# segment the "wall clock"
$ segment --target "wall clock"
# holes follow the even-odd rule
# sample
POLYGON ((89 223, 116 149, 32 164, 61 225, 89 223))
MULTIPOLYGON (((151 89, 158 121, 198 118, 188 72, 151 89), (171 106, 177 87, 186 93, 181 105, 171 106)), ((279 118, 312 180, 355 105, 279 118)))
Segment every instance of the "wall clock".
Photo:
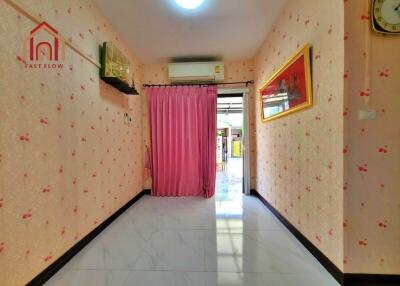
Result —
POLYGON ((374 0, 372 6, 372 21, 373 27, 377 32, 395 34, 400 34, 400 0, 374 0))

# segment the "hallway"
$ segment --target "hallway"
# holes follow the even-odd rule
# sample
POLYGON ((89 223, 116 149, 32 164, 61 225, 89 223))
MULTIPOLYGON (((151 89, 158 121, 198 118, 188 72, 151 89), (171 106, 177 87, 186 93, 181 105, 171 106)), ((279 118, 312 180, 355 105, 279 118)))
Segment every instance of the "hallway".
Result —
POLYGON ((0 286, 280 286, 400 286, 400 134, 398 124, 400 120, 400 0, 113 0, 40 1, 24 0, 0 0, 0 71, 0 116, 0 286))
POLYGON ((217 192, 214 198, 206 200, 199 198, 168 198, 144 197, 112 224, 50 280, 46 285, 69 286, 104 285, 121 286, 153 286, 157 285, 168 286, 214 286, 218 285, 235 286, 334 286, 339 285, 302 245, 292 236, 256 198, 242 195, 241 166, 241 159, 230 159, 225 172, 217 172, 217 192))

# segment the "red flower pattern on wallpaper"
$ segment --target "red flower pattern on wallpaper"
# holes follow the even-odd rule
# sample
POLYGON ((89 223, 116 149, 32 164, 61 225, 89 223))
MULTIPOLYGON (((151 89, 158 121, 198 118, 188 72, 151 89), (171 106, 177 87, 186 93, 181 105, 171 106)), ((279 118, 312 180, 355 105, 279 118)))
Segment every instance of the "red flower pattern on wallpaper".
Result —
MULTIPOLYGON (((378 67, 370 66, 370 82, 360 80, 360 76, 365 74, 365 65, 359 65, 360 54, 363 61, 367 61, 372 51, 357 44, 352 48, 355 42, 363 43, 364 27, 370 24, 369 6, 362 2, 344 0, 345 10, 350 7, 359 13, 361 25, 355 24, 355 30, 351 25, 338 29, 340 23, 329 22, 331 17, 307 16, 300 2, 292 1, 288 6, 288 14, 280 18, 255 59, 257 90, 271 74, 305 43, 304 39, 319 37, 313 44, 313 74, 319 79, 314 81, 314 97, 316 101, 311 110, 288 116, 283 124, 280 120, 266 124, 256 121, 257 149, 257 190, 263 195, 294 224, 297 224, 300 230, 315 231, 306 235, 339 265, 345 261, 347 266, 357 272, 354 256, 360 255, 355 248, 343 257, 338 257, 332 250, 339 246, 322 237, 323 230, 319 226, 324 221, 332 221, 323 214, 334 206, 318 201, 317 195, 323 199, 335 200, 341 194, 335 190, 342 190, 346 200, 349 193, 353 195, 353 204, 372 214, 372 203, 360 195, 354 195, 360 184, 366 188, 370 197, 377 191, 388 196, 390 191, 382 181, 377 187, 373 180, 379 174, 384 181, 387 177, 382 168, 377 169, 378 164, 394 164, 392 152, 394 147, 387 144, 387 138, 393 134, 385 134, 386 138, 374 137, 385 129, 377 130, 367 122, 359 122, 357 115, 359 110, 366 109, 365 104, 372 102, 380 104, 369 108, 376 108, 378 112, 378 119, 389 116, 395 121, 394 113, 387 114, 394 109, 387 100, 382 97, 389 87, 394 74, 399 74, 399 67, 392 61, 382 61, 385 66, 378 67), (345 85, 353 87, 353 94, 345 90, 345 97, 358 96, 364 100, 350 102, 341 110, 340 96, 344 93, 342 89, 334 87, 332 72, 327 70, 326 66, 341 62, 340 56, 329 48, 340 40, 344 41, 347 49, 352 56, 340 74, 336 75, 339 88, 339 79, 343 79, 345 85), (335 126, 340 119, 337 114, 344 116, 344 124, 350 126, 356 120, 364 126, 351 129, 350 136, 357 139, 358 145, 350 144, 345 135, 345 143, 339 153, 334 153, 329 141, 342 138, 335 126), (340 183, 340 156, 348 165, 347 172, 360 175, 355 177, 356 187, 353 181, 345 179, 340 183), (283 171, 289 172, 285 178, 294 178, 295 174, 303 181, 303 197, 297 189, 285 183, 283 171), (311 216, 306 213, 304 217, 299 217, 300 209, 306 205, 315 204, 315 210, 320 216, 311 216), (287 162, 294 162, 302 166, 301 170, 290 169, 287 162), (352 59, 357 59, 357 65, 347 65, 352 59), (297 150, 295 159, 287 150, 297 150), (309 29, 300 28, 297 23, 304 23, 309 29), (323 79, 329 79, 330 85, 325 85, 323 79), (274 179, 280 174, 282 178, 278 180, 274 179), (336 30, 344 31, 341 36, 336 30), (327 32, 327 38, 320 36, 327 32), (322 131, 319 121, 325 127, 322 131), (312 119, 316 124, 309 124, 312 119), (304 227, 306 220, 308 227, 304 227)), ((379 244, 375 236, 360 239, 365 231, 368 235, 371 231, 350 223, 346 218, 343 222, 339 221, 327 231, 333 242, 342 240, 342 228, 350 233, 347 243, 364 247, 372 243, 379 244)), ((379 255, 380 258, 366 266, 373 269, 373 265, 391 262, 392 267, 396 262, 394 258, 381 260, 383 256, 393 255, 387 252, 379 255)), ((388 226, 388 219, 373 219, 369 221, 376 221, 378 230, 392 231, 388 226)), ((365 249, 365 262, 369 252, 374 257, 383 246, 365 249)), ((325 11, 329 16, 335 8, 329 9, 331 2, 327 1, 325 7, 319 6, 313 8, 325 11)), ((256 120, 260 111, 257 99, 254 104, 257 111, 256 120)), ((387 53, 381 53, 381 58, 393 56, 387 53)), ((398 134, 394 142, 399 142, 398 134)), ((356 218, 359 213, 352 213, 356 218)), ((356 207, 354 212, 361 211, 356 207)), ((378 197, 377 202, 384 198, 378 197)))
MULTIPOLYGON (((38 273, 60 256, 66 248, 70 247, 127 202, 137 193, 142 190, 142 163, 133 158, 141 158, 142 148, 142 95, 128 98, 118 91, 99 80, 95 66, 80 57, 67 47, 65 51, 65 64, 63 70, 52 73, 24 73, 24 79, 8 83, 20 86, 17 93, 6 94, 6 100, 19 108, 9 117, 19 119, 13 129, 5 130, 6 145, 1 147, 0 167, 1 176, 8 174, 16 174, 22 178, 0 196, 0 211, 6 220, 22 229, 21 233, 30 233, 35 236, 35 250, 31 250, 27 247, 15 248, 15 241, 24 241, 26 237, 10 237, 2 232, 0 239, 0 264, 5 273, 11 273, 2 279, 5 285, 24 284, 31 279, 30 273, 34 272, 38 273), (9 266, 25 263, 29 254, 29 273, 22 272, 17 273, 9 266), (135 119, 132 125, 124 125, 122 115, 128 111, 135 119), (5 212, 11 199, 15 210, 5 212), (21 164, 10 164, 11 157, 15 160, 20 160, 21 164), (54 233, 60 234, 58 238, 51 239, 54 233), (26 120, 27 113, 34 120, 26 120), (62 218, 54 214, 64 212, 62 218), (101 124, 94 124, 98 119, 101 124), (107 193, 112 190, 112 197, 107 193), (106 202, 99 205, 99 200, 106 202), (6 257, 7 261, 1 261, 6 257)), ((115 39, 115 34, 110 25, 104 24, 105 20, 96 15, 92 18, 87 16, 92 13, 84 3, 74 3, 66 2, 58 2, 52 10, 45 9, 46 2, 39 3, 35 9, 42 10, 44 20, 51 15, 57 16, 57 28, 64 34, 67 41, 75 44, 94 58, 98 51, 93 49, 100 40, 115 39), (72 17, 92 19, 90 23, 75 21, 72 17), (75 25, 69 25, 73 21, 75 25)), ((3 9, 4 3, 0 3, 0 13, 7 21, 14 21, 13 26, 22 26, 17 23, 26 17, 14 10, 3 9), (12 12, 5 15, 3 11, 12 12)), ((129 55, 129 49, 119 40, 118 45, 130 56, 135 76, 135 85, 140 86, 138 64, 135 58, 129 55)), ((20 64, 20 60, 13 57, 7 65, 20 64)), ((25 30, 21 28, 21 37, 25 35, 25 30)))
MULTIPOLYGON (((90 62, 70 57, 70 61, 57 79, 66 87, 55 95, 53 82, 36 74, 29 81, 40 83, 31 93, 12 95, 9 101, 17 101, 22 111, 32 114, 35 122, 21 121, 11 138, 10 149, 2 150, 1 163, 5 161, 4 154, 15 154, 15 148, 22 148, 20 160, 26 160, 26 165, 32 168, 48 166, 51 173, 56 171, 62 183, 57 183, 46 176, 39 177, 35 189, 46 190, 40 199, 49 205, 49 209, 38 209, 24 201, 16 216, 22 219, 9 218, 29 229, 37 229, 39 239, 48 237, 50 231, 45 227, 54 225, 68 245, 72 245, 142 189, 142 173, 140 160, 133 163, 132 158, 141 158, 142 148, 142 127, 144 136, 143 145, 149 144, 147 120, 147 108, 140 97, 131 98, 128 103, 121 94, 97 79, 90 62), (36 221, 48 210, 64 209, 72 216, 68 222, 59 222, 51 217, 51 224, 36 221), (125 112, 130 112, 138 118, 130 128, 122 124, 121 115, 125 112), (51 102, 51 106, 34 108, 29 103, 38 98, 44 102, 51 102), (50 146, 63 146, 65 154, 57 154, 50 146), (29 160, 31 148, 39 154, 37 161, 29 160), (97 100, 104 93, 110 101, 97 100), (77 220, 83 222, 76 231, 74 227, 77 220), (55 193, 65 195, 55 198, 55 193), (99 120, 99 124, 94 124, 94 120, 99 120), (54 135, 55 125, 58 129, 54 135)), ((339 21, 323 15, 331 15, 335 8, 332 1, 324 3, 325 7, 315 4, 322 13, 312 14, 297 1, 292 1, 288 15, 280 19, 255 60, 226 63, 226 78, 232 81, 239 80, 255 79, 258 86, 275 70, 309 39, 311 35, 321 35, 313 44, 315 50, 313 71, 318 77, 314 87, 315 106, 311 109, 288 117, 283 125, 278 121, 267 125, 260 123, 257 88, 250 94, 251 134, 251 170, 252 188, 256 188, 279 209, 285 211, 285 216, 302 230, 313 226, 307 236, 335 262, 352 265, 354 252, 341 258, 337 256, 337 242, 342 233, 340 228, 353 231, 351 244, 363 248, 363 252, 373 251, 374 239, 357 231, 349 219, 334 221, 328 229, 322 221, 329 219, 324 215, 333 205, 330 200, 336 196, 335 190, 347 189, 347 183, 336 182, 339 165, 336 158, 356 151, 356 146, 347 143, 339 150, 330 149, 330 141, 339 136, 335 127, 340 115, 350 121, 358 107, 348 105, 341 111, 339 101, 342 90, 334 86, 326 86, 322 79, 336 77, 350 83, 362 70, 348 67, 334 75, 326 66, 335 64, 338 54, 330 49, 336 42, 345 40, 347 46, 360 39, 354 31, 342 32, 339 21), (296 179, 301 180, 301 191, 284 184, 286 177, 294 178, 292 185, 296 185, 296 179), (315 203, 315 208, 298 218, 299 209, 310 203, 315 203), (278 180, 272 174, 281 174, 282 179, 278 180), (299 162, 308 167, 299 169, 299 162), (290 195, 283 196, 281 190, 290 195), (329 198, 329 204, 322 201, 329 198), (266 150, 273 145, 273 150, 266 150)), ((116 35, 102 18, 84 25, 77 23, 76 30, 64 25, 59 25, 69 42, 75 43, 88 52, 92 52, 94 38, 115 39, 116 35)), ((364 158, 358 158, 351 168, 365 185, 372 185, 375 192, 385 195, 392 187, 382 175, 379 183, 368 183, 373 174, 379 173, 374 163, 364 158)), ((368 132, 355 131, 362 140, 372 140, 373 144, 369 152, 381 160, 389 160, 397 146, 382 141, 368 128, 368 132)), ((37 251, 29 252, 39 272, 61 254, 57 249, 58 242, 48 245, 40 244, 37 251)), ((142 66, 139 73, 137 63, 133 59, 134 69, 145 82, 168 82, 166 66, 142 66)), ((57 17, 78 17, 90 12, 87 5, 72 5, 66 1, 57 4, 57 17)), ((373 70, 373 79, 388 82, 396 78, 398 67, 389 62, 373 70)), ((371 225, 378 231, 391 232, 394 227, 387 222, 394 222, 388 217, 371 219, 371 225)), ((374 98, 375 86, 355 86, 355 97, 374 98)), ((393 108, 385 101, 379 106, 380 114, 393 118, 393 108)), ((17 183, 16 189, 28 189, 35 184, 30 177, 17 183)), ((0 256, 13 246, 6 238, 0 238, 0 256)), ((360 11, 361 22, 369 25, 370 21, 367 11, 360 11)), ((0 201, 0 211, 4 210, 10 199, 2 194, 0 201)), ((357 205, 368 210, 370 203, 362 198, 358 198, 357 205)), ((15 262, 26 254, 26 249, 12 249, 16 253, 24 253, 13 258, 15 262)), ((385 253, 379 256, 379 264, 390 262, 385 253)), ((366 51, 353 51, 359 57, 367 58, 366 51)), ((345 5, 355 5, 353 1, 344 0, 345 5)), ((15 26, 22 16, 15 14, 15 26)), ((19 175, 25 170, 11 170, 19 175)), ((348 192, 352 192, 353 187, 350 183, 348 192)))

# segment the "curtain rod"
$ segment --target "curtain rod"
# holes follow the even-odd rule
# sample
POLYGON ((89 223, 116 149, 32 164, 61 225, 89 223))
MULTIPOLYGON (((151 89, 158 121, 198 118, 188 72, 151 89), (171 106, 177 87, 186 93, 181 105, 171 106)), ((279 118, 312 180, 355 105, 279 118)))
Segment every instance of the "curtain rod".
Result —
POLYGON ((252 80, 248 81, 236 82, 216 83, 187 83, 165 84, 143 84, 143 87, 158 87, 177 86, 209 86, 226 85, 241 84, 245 84, 247 87, 249 84, 253 84, 255 82, 252 80))

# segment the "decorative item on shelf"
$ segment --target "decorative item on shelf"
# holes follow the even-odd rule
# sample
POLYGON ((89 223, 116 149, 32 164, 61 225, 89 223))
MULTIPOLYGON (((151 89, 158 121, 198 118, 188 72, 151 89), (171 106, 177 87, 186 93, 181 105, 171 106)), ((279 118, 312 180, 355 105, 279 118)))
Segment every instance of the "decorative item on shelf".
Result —
POLYGON ((261 111, 262 121, 266 122, 312 106, 312 89, 311 74, 310 53, 310 49, 309 45, 305 45, 301 50, 275 73, 264 85, 260 90, 261 111))
POLYGON ((374 30, 380 33, 393 34, 400 34, 400 0, 373 0, 372 3, 371 14, 372 26, 374 30))
POLYGON ((101 58, 101 68, 100 73, 103 80, 125 94, 136 95, 138 94, 134 86, 132 78, 132 72, 131 65, 129 61, 115 45, 111 42, 104 42, 100 50, 101 58))

